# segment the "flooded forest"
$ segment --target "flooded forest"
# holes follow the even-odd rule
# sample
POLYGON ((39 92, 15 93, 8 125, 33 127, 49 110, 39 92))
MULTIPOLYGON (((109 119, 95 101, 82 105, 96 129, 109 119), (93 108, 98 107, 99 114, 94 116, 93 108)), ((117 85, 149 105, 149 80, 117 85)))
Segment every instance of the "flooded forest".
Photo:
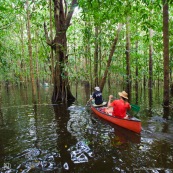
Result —
POLYGON ((173 59, 173 37, 172 30, 173 22, 172 18, 173 10, 173 5, 171 1, 129 0, 108 0, 104 1, 98 0, 40 0, 36 1, 26 0, 6 0, 0 3, 0 137, 0 173, 20 173, 41 173, 45 172, 54 173, 98 173, 139 172, 162 172, 173 173, 173 167, 173 59), (92 106, 88 102, 96 86, 100 88, 104 101, 108 103, 109 95, 118 98, 119 92, 127 91, 129 104, 136 106, 137 110, 131 109, 127 112, 131 120, 122 121, 131 123, 137 121, 141 123, 141 131, 138 133, 111 122, 99 116, 91 110, 92 106))

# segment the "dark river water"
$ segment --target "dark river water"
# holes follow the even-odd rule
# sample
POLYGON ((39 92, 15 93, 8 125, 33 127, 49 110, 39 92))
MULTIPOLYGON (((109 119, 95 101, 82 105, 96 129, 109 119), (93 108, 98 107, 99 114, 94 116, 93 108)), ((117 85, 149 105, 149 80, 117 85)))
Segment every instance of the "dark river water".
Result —
MULTIPOLYGON (((96 173, 131 172, 164 172, 169 173, 173 172, 173 122, 172 118, 166 119, 163 118, 163 112, 161 104, 162 100, 161 92, 153 89, 153 100, 152 107, 148 106, 148 96, 143 92, 139 93, 138 103, 141 108, 139 113, 131 112, 131 116, 136 116, 141 119, 142 125, 142 132, 138 134, 109 123, 99 118, 91 112, 90 108, 86 104, 90 94, 88 90, 81 85, 76 88, 72 89, 74 95, 78 99, 73 103, 52 105, 51 102, 52 87, 41 87, 37 96, 37 100, 36 104, 32 104, 31 90, 27 88, 9 87, 8 91, 5 87, 1 87, 0 108, 0 172, 33 172, 44 173, 42 172, 59 173, 63 172, 80 173, 96 173)), ((117 88, 107 93, 102 93, 107 99, 110 93, 116 95, 117 92, 122 91, 117 88)), ((131 100, 135 97, 134 94, 131 100)))

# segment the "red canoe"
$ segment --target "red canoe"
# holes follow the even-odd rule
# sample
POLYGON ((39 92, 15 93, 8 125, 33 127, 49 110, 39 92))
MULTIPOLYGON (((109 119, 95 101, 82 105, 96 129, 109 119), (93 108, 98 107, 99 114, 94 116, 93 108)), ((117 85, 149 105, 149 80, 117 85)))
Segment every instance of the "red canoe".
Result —
POLYGON ((100 108, 97 108, 91 105, 91 108, 94 113, 100 117, 110 122, 122 127, 137 133, 140 133, 142 128, 141 127, 141 121, 139 119, 135 118, 124 119, 116 117, 109 115, 102 111, 101 110, 100 108))

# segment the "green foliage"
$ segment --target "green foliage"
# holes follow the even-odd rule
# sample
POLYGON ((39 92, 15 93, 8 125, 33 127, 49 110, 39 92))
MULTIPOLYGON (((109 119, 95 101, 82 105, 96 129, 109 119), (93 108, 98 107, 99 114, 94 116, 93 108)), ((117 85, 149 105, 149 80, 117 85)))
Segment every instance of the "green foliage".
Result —
MULTIPOLYGON (((8 80, 13 82, 20 81, 22 76, 23 79, 30 75, 30 67, 29 69, 30 64, 28 54, 28 47, 27 43, 28 41, 26 27, 26 18, 25 1, 15 0, 11 0, 0 3, 0 34, 1 39, 0 42, 0 71, 1 75, 0 76, 1 80, 8 80), (23 39, 22 36, 22 32, 23 34, 23 39), (23 41, 23 46, 22 44, 23 41)), ((33 0, 30 5, 31 13, 31 32, 33 51, 33 59, 35 74, 36 76, 36 63, 38 60, 40 72, 39 77, 44 77, 50 74, 48 56, 49 58, 49 51, 50 49, 45 42, 45 39, 43 25, 43 21, 46 17, 48 20, 49 13, 46 9, 48 5, 46 0, 42 1, 38 1, 34 3, 33 0), (44 63, 48 65, 45 67, 44 63), (36 49, 37 46, 37 51, 36 49)))
MULTIPOLYGON (((118 24, 122 23, 123 25, 111 66, 109 69, 112 78, 120 79, 126 75, 126 61, 125 57, 126 45, 126 30, 125 26, 127 17, 129 17, 130 29, 130 62, 132 78, 136 78, 135 73, 136 67, 138 67, 139 74, 138 79, 143 79, 144 75, 148 77, 149 41, 149 31, 151 28, 154 32, 152 39, 154 51, 153 60, 153 79, 163 78, 163 62, 162 53, 163 49, 162 32, 162 1, 148 0, 115 0, 79 0, 74 14, 72 20, 71 25, 68 29, 67 33, 68 49, 68 62, 65 66, 68 72, 69 78, 72 81, 91 80, 93 80, 95 44, 97 42, 99 47, 98 51, 99 61, 99 77, 102 78, 110 52, 113 41, 115 37, 118 24), (95 29, 98 28, 98 33, 96 36, 95 29), (135 47, 138 42, 138 48, 135 47)), ((0 1, 0 80, 15 80, 19 81, 21 76, 24 78, 28 78, 30 72, 29 65, 26 24, 26 17, 25 0, 7 0, 5 1, 0 1)), ((46 22, 48 31, 49 32, 50 27, 49 23, 50 19, 49 12, 49 5, 47 0, 39 0, 37 1, 30 1, 30 9, 31 31, 33 54, 33 60, 35 77, 37 77, 36 70, 39 65, 39 78, 50 78, 50 67, 51 63, 50 58, 50 47, 47 45, 44 32, 43 23, 46 22)), ((173 36, 172 32, 173 23, 172 16, 170 15, 169 28, 170 26, 170 56, 173 57, 173 36)), ((172 14, 173 10, 172 6, 170 4, 170 14, 172 14)), ((170 63, 170 68, 173 67, 172 63, 170 63)), ((70 5, 70 0, 66 2, 70 5)), ((55 33, 55 28, 53 28, 53 33, 55 33)))

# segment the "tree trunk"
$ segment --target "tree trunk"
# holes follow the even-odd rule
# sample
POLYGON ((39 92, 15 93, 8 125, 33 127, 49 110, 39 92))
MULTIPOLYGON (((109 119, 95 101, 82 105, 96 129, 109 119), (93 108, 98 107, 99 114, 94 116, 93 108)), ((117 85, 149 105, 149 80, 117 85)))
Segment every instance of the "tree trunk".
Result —
MULTIPOLYGON (((102 56, 102 52, 101 39, 99 39, 99 67, 98 76, 99 80, 98 83, 100 83, 100 80, 102 68, 102 58, 103 60, 102 56)), ((101 29, 100 32, 101 34, 101 29)))
POLYGON ((64 8, 63 0, 54 0, 54 15, 55 21, 56 33, 54 41, 55 49, 55 57, 56 61, 55 68, 54 87, 53 95, 52 98, 52 102, 55 103, 58 101, 64 101, 71 100, 75 100, 70 90, 70 87, 68 81, 68 74, 66 70, 65 72, 65 67, 68 60, 67 51, 67 45, 66 32, 70 24, 70 21, 73 14, 74 8, 74 7, 77 2, 76 0, 72 0, 71 8, 67 14, 64 8))
MULTIPOLYGON (((51 83, 54 83, 54 76, 55 78, 54 73, 54 59, 53 50, 53 46, 51 46, 50 58, 51 60, 51 83)), ((53 31, 52 22, 52 0, 49 0, 49 4, 50 18, 50 37, 51 43, 53 40, 53 33, 52 29, 53 31)))
MULTIPOLYGON (((144 72, 143 79, 143 85, 145 89, 146 87, 147 79, 145 78, 147 78, 145 73, 144 72)), ((144 59, 144 66, 147 66, 148 64, 148 59, 144 59)), ((143 55, 145 51, 144 49, 143 53, 143 55)))
POLYGON ((96 87, 98 84, 98 26, 95 26, 95 45, 94 60, 94 76, 95 78, 94 83, 96 87))
MULTIPOLYGON (((90 35, 89 36, 88 32, 85 32, 84 37, 84 41, 85 47, 84 52, 85 50, 84 55, 85 53, 84 62, 85 63, 83 67, 84 68, 86 73, 87 73, 87 78, 90 78, 88 79, 90 80, 86 81, 90 83, 90 90, 92 93, 93 89, 93 75, 92 70, 93 72, 92 68, 91 53, 90 35), (88 71, 89 68, 89 73, 88 71)), ((85 22, 85 29, 89 31, 89 33, 92 27, 90 22, 85 22)))
POLYGON ((150 36, 149 51, 149 77, 148 86, 148 90, 149 94, 148 92, 149 96, 149 106, 151 109, 152 105, 152 87, 153 79, 152 81, 153 75, 153 45, 152 41, 153 31, 154 30, 150 29, 150 34, 149 38, 150 36))
POLYGON ((169 22, 168 24, 169 20, 168 7, 168 2, 167 0, 163 0, 163 48, 164 46, 163 51, 164 67, 164 96, 163 103, 164 107, 168 107, 169 105, 169 22))
POLYGON ((34 77, 33 64, 32 49, 32 45, 31 41, 32 42, 31 38, 30 27, 30 17, 29 4, 28 0, 26 1, 27 11, 27 27, 28 43, 28 48, 30 60, 30 75, 32 87, 32 93, 34 98, 33 99, 34 103, 35 101, 36 92, 35 81, 34 77))
MULTIPOLYGON (((90 55, 91 55, 91 48, 89 44, 87 46, 87 53, 88 51, 87 56, 90 56, 88 57, 89 61, 89 68, 90 82, 90 90, 92 93, 93 89, 93 75, 92 70, 93 72, 92 67, 92 60, 90 59, 92 59, 90 55)), ((87 63, 86 62, 86 64, 87 64, 87 63)))
POLYGON ((131 91, 130 93, 131 87, 131 81, 130 66, 130 30, 129 21, 129 17, 127 17, 126 28, 126 53, 125 51, 126 55, 126 91, 129 95, 129 101, 130 99, 130 95, 131 91))
POLYGON ((107 75, 109 70, 109 68, 111 64, 112 59, 116 46, 119 36, 120 31, 121 31, 122 26, 120 23, 117 30, 117 32, 116 36, 112 44, 111 50, 109 56, 107 63, 107 65, 102 79, 100 83, 100 88, 102 92, 104 87, 104 86, 106 82, 107 75))
POLYGON ((24 29, 22 19, 21 20, 21 60, 20 65, 21 69, 20 76, 20 85, 25 84, 23 82, 27 81, 26 80, 25 78, 24 80, 22 73, 24 73, 26 69, 24 69, 24 55, 25 57, 24 52, 24 29))
POLYGON ((135 75, 136 76, 135 81, 135 88, 136 100, 136 104, 138 104, 138 81, 139 83, 138 78, 139 73, 138 70, 138 41, 136 41, 136 60, 135 58, 136 62, 135 75))
MULTIPOLYGON (((35 45, 36 53, 36 73, 37 75, 36 80, 37 88, 39 88, 39 61, 38 48, 38 44, 36 41, 36 47, 35 45)), ((39 38, 38 33, 38 32, 36 29, 35 34, 36 40, 38 36, 39 38)))

